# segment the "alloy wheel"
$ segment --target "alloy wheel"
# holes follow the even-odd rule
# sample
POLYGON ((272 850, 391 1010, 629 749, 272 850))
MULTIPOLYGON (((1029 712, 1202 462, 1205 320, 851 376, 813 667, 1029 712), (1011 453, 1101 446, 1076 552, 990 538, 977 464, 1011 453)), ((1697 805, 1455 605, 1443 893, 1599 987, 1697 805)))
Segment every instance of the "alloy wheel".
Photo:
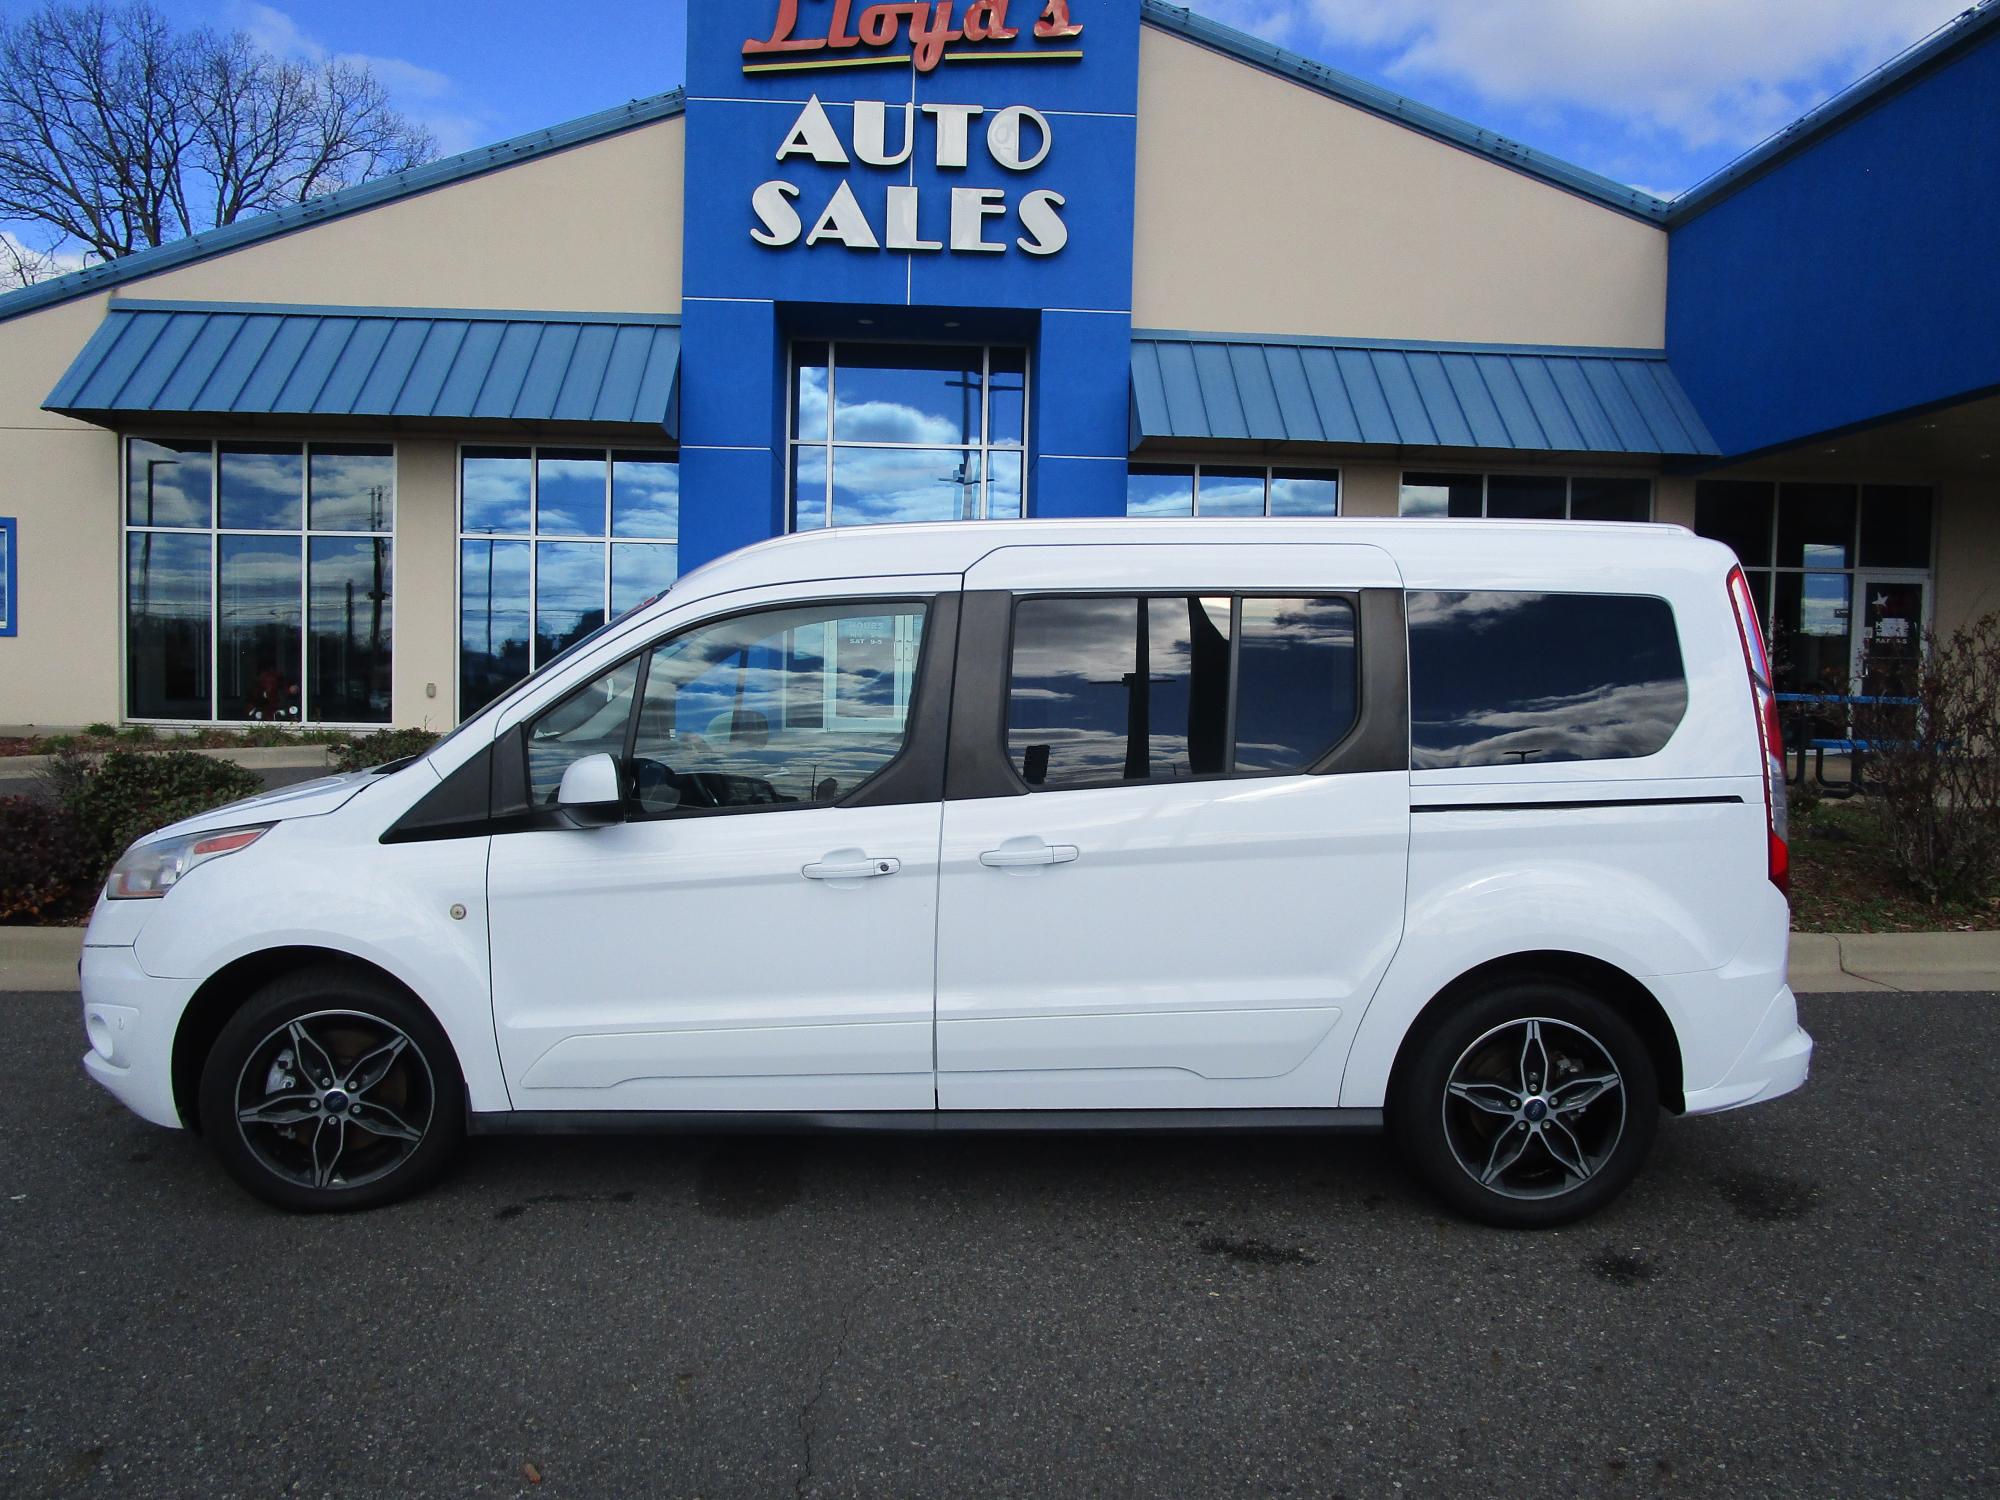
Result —
POLYGON ((1481 1189, 1513 1199, 1547 1199, 1573 1192, 1591 1180, 1613 1156, 1625 1132, 1626 1116, 1624 1080, 1609 1050, 1589 1032, 1571 1022, 1531 1016, 1493 1027, 1464 1049, 1448 1075, 1442 1103, 1445 1138, 1458 1165, 1481 1189))
POLYGON ((415 1153, 429 1131, 437 1102, 435 1081, 422 1051, 403 1030, 380 1017, 357 1011, 329 1010, 298 1016, 271 1030, 250 1052, 239 1074, 235 1094, 237 1130, 255 1161, 281 1179, 301 1187, 336 1191, 357 1188, 392 1174, 415 1153))

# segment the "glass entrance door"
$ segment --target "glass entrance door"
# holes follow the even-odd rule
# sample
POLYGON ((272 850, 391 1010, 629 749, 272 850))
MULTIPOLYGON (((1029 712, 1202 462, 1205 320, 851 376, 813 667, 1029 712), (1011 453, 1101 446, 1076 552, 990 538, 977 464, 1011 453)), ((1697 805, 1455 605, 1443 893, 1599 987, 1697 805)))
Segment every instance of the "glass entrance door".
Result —
MULTIPOLYGON (((1862 623, 1855 642, 1855 693, 1865 697, 1907 698, 1916 695, 1928 614, 1928 582, 1906 576, 1862 572, 1856 575, 1854 617, 1862 623)), ((1901 726, 1905 718, 1914 724, 1914 710, 1863 715, 1863 721, 1901 726)))

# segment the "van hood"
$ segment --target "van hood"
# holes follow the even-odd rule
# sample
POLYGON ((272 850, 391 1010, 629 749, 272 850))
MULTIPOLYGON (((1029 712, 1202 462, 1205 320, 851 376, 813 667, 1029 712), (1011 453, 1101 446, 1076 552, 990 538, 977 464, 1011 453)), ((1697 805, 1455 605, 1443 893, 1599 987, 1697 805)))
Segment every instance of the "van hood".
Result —
POLYGON ((371 768, 321 778, 261 794, 190 817, 153 832, 138 842, 148 842, 163 837, 264 823, 323 816, 338 810, 373 784, 389 778, 371 768))

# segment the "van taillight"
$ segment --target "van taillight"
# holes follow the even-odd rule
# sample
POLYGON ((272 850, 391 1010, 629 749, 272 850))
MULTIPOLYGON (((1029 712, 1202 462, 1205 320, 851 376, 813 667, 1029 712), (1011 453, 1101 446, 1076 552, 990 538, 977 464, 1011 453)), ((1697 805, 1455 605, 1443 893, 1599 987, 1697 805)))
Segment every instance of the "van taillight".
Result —
POLYGON ((1765 763, 1765 802, 1767 817, 1768 877, 1782 892, 1789 896, 1789 862, 1784 748, 1769 661, 1754 602, 1741 567, 1730 570, 1727 586, 1747 669, 1752 684, 1757 736, 1765 763))

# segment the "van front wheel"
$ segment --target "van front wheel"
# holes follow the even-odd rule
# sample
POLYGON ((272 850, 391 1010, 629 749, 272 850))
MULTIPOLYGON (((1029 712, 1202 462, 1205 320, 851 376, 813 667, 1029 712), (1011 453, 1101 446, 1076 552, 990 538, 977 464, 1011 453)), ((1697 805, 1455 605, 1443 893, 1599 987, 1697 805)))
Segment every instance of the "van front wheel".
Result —
POLYGON ((1582 1218, 1609 1202, 1635 1178, 1652 1145, 1659 1113, 1658 1079, 1645 1045, 1619 1012, 1574 984, 1552 979, 1510 981, 1461 1002, 1421 1039, 1389 1102, 1389 1125, 1418 1171, 1449 1204, 1473 1218, 1504 1227, 1552 1227, 1582 1218))
POLYGON ((329 967, 288 974, 263 988, 225 1025, 206 1062, 199 1088, 204 1132, 229 1173, 256 1195, 281 1207, 309 1212, 366 1209, 406 1196, 436 1179, 464 1138, 464 1090, 455 1058, 437 1021, 406 995, 368 973, 329 967))

